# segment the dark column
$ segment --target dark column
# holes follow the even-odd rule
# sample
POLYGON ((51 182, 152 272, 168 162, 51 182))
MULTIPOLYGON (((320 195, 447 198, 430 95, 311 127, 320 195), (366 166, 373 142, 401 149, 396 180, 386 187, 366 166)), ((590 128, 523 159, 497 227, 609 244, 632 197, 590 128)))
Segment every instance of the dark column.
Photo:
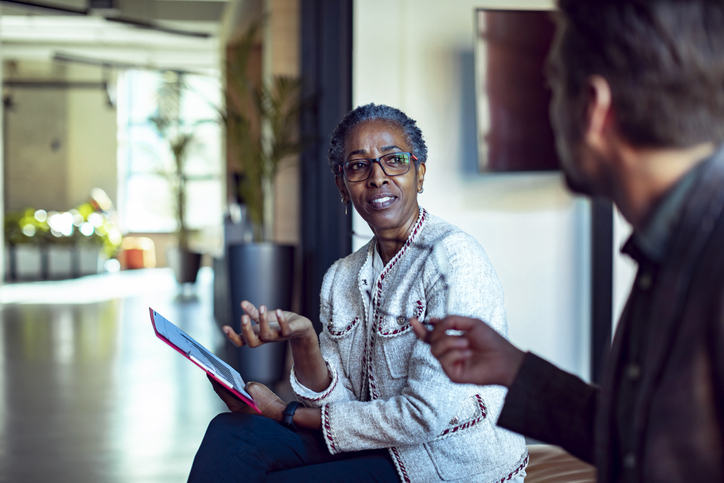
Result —
POLYGON ((592 219, 592 300, 591 307, 592 311, 591 324, 591 381, 597 384, 601 382, 604 369, 611 342, 612 316, 613 253, 613 205, 609 200, 595 199, 591 201, 592 219))
POLYGON ((319 331, 319 293, 324 275, 333 262, 351 253, 351 217, 345 214, 326 157, 330 134, 339 121, 352 107, 351 83, 352 65, 352 0, 301 0, 302 40, 302 75, 305 85, 305 91, 311 101, 302 114, 300 128, 303 139, 308 139, 309 143, 301 156, 302 275, 301 298, 301 313, 310 318, 319 331))

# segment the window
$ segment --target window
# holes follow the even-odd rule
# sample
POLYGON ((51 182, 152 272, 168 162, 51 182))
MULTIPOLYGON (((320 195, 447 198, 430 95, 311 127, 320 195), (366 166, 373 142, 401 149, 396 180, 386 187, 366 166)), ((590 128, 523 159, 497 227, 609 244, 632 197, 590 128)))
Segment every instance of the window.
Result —
POLYGON ((163 84, 178 75, 178 84, 182 86, 178 100, 178 130, 193 134, 184 158, 184 171, 186 182, 186 220, 190 229, 217 227, 222 223, 223 197, 222 168, 222 128, 216 106, 220 106, 221 90, 219 78, 197 75, 130 70, 122 74, 118 83, 118 125, 119 211, 121 226, 124 232, 174 232, 177 228, 172 182, 168 175, 173 172, 174 158, 168 141, 159 131, 151 119, 157 112, 159 90, 163 84))

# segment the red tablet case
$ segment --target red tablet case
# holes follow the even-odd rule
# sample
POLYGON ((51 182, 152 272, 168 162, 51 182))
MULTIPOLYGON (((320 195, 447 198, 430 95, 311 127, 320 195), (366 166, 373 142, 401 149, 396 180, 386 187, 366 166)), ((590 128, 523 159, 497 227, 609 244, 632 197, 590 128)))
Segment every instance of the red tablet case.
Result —
POLYGON ((201 353, 207 357, 212 359, 212 363, 218 367, 226 368, 232 374, 236 374, 243 383, 243 380, 237 372, 175 325, 156 311, 149 307, 150 315, 156 336, 203 370, 212 378, 221 384, 260 414, 261 412, 252 398, 243 388, 234 387, 234 382, 226 380, 215 372, 213 369, 208 367, 190 352, 187 353, 159 332, 157 325, 157 318, 162 319, 164 323, 172 326, 181 336, 185 338, 194 346, 202 351, 201 353))

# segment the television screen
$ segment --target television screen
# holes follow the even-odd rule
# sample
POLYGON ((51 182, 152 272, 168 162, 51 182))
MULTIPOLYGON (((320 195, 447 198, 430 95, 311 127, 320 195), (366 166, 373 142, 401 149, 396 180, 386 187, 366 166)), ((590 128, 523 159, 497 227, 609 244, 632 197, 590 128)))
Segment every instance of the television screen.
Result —
POLYGON ((554 36, 555 24, 550 11, 537 11, 478 9, 476 13, 476 33, 475 62, 479 167, 482 172, 539 171, 557 170, 559 166, 554 137, 548 114, 551 93, 547 86, 544 74, 545 61, 554 36))

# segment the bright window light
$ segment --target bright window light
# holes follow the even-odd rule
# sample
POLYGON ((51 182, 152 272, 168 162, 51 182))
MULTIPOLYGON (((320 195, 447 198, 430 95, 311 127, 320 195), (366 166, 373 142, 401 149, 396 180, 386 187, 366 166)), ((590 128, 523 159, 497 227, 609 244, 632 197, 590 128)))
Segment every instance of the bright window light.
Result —
MULTIPOLYGON (((119 212, 121 229, 125 232, 170 233, 176 231, 175 202, 172 186, 173 180, 167 175, 173 170, 174 160, 168 143, 150 119, 155 115, 158 104, 158 92, 164 78, 161 72, 128 70, 121 75, 118 82, 119 168, 119 212)), ((221 104, 221 87, 219 78, 184 73, 181 78, 185 87, 178 108, 181 130, 193 133, 193 139, 186 152, 184 162, 187 190, 186 217, 189 228, 200 229, 221 224, 223 215, 222 150, 222 130, 217 109, 221 104)))

